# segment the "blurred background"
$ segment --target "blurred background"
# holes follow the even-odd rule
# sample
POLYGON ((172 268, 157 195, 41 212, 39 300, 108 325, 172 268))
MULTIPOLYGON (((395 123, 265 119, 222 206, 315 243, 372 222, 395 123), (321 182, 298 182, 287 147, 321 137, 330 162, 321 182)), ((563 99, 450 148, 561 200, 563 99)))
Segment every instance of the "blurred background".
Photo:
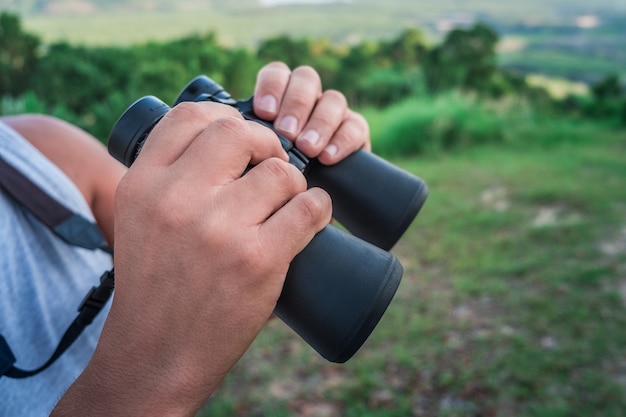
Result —
POLYGON ((325 88, 340 89, 371 124, 373 151, 426 180, 432 192, 421 213, 394 250, 406 269, 402 284, 381 322, 359 352, 345 365, 327 363, 280 321, 273 319, 201 412, 200 416, 615 416, 626 415, 626 19, 625 0, 532 0, 520 1, 396 0, 242 0, 235 2, 211 0, 0 0, 0 114, 37 112, 55 115, 81 126, 106 143, 110 129, 127 106, 147 93, 171 103, 191 78, 204 73, 223 85, 236 99, 251 96, 257 70, 268 61, 281 60, 292 66, 311 65, 319 71, 325 88))

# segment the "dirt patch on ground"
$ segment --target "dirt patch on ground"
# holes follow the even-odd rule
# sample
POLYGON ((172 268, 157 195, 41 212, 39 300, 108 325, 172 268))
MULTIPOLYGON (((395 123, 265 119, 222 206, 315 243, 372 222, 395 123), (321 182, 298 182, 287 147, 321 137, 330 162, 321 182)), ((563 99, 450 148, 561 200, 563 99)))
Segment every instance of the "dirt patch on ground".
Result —
POLYGON ((617 228, 615 232, 605 240, 600 241, 598 244, 598 249, 604 256, 617 263, 616 267, 618 270, 618 275, 622 278, 616 282, 605 283, 609 290, 617 291, 622 301, 622 303, 626 308, 626 225, 621 228, 617 228))

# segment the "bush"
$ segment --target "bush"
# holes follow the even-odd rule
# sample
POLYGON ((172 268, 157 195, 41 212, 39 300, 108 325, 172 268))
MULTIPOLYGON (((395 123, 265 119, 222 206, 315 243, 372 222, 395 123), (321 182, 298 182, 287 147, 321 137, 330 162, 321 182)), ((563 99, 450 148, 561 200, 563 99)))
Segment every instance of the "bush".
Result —
POLYGON ((389 156, 411 155, 428 152, 440 151, 479 144, 501 142, 507 138, 507 125, 513 117, 524 117, 524 111, 513 115, 515 104, 511 101, 502 100, 497 102, 482 101, 473 96, 456 93, 449 93, 441 95, 410 99, 388 108, 381 113, 369 108, 363 111, 371 126, 374 151, 389 156))

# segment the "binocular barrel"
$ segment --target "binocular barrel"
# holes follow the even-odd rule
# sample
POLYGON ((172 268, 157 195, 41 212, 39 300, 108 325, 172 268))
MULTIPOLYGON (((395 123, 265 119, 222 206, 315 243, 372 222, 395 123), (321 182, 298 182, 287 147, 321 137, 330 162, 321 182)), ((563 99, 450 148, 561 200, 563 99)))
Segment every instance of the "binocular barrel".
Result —
MULTIPOLYGON (((296 159, 310 186, 319 186, 329 193, 333 201, 333 216, 352 233, 347 233, 331 225, 326 226, 291 263, 275 313, 327 360, 341 363, 351 358, 373 331, 392 299, 399 285, 403 272, 400 261, 388 251, 402 235, 418 213, 427 196, 427 188, 422 180, 365 151, 357 151, 336 165, 326 166, 301 154, 289 141, 279 136, 285 150, 296 159)), ((153 95, 138 100, 125 111, 111 131, 108 144, 110 154, 128 167, 133 163, 153 127, 171 108, 153 95)), ((183 91, 175 104, 184 101, 214 101, 236 107, 247 119, 256 120, 270 127, 269 123, 257 119, 252 110, 252 100, 236 101, 218 84, 203 75, 194 79, 183 91)))

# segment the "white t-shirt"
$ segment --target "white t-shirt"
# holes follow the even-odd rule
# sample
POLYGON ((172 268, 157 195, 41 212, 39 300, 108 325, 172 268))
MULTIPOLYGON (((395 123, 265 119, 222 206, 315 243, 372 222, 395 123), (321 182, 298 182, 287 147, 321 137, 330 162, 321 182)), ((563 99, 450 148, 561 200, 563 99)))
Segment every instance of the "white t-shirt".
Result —
MULTIPOLYGON (((107 253, 74 247, 61 240, 29 212, 0 189, 0 332, 5 338, 17 359, 15 366, 27 370, 38 368, 51 356, 70 323, 76 318, 78 306, 91 287, 98 285, 100 275, 112 267, 112 259, 107 253)), ((51 366, 40 374, 24 379, 0 378, 0 416, 47 416, 68 387, 82 371, 92 355, 111 302, 62 356, 51 366)), ((94 217, 81 193, 66 175, 26 140, 4 124, 0 122, 0 154, 4 160, 20 171, 47 193, 73 212, 93 221, 94 217)))

